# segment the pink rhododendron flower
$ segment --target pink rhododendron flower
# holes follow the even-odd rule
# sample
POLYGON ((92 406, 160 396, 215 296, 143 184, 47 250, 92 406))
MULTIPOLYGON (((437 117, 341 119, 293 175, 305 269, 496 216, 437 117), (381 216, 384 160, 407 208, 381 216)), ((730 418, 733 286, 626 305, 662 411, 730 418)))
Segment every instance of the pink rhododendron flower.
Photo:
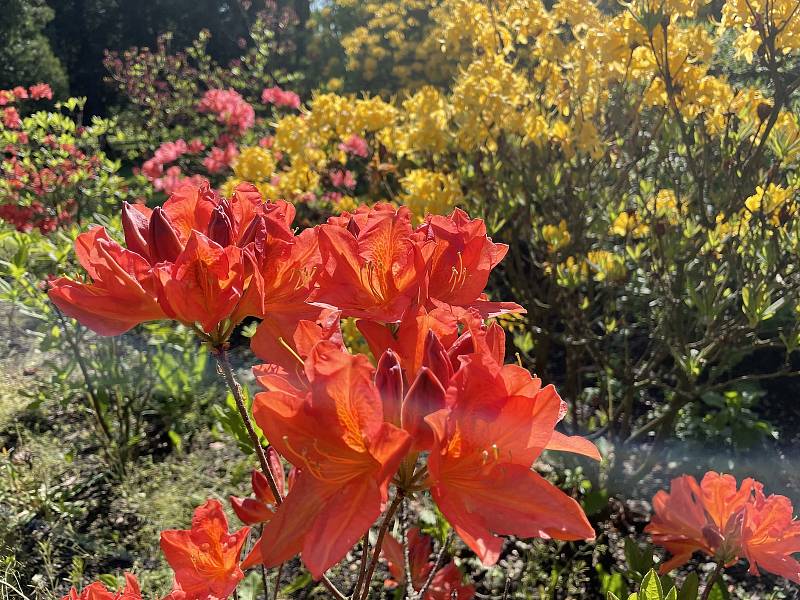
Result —
POLYGON ((33 85, 29 87, 30 98, 34 100, 38 100, 43 99, 51 100, 53 97, 53 93, 51 87, 46 83, 39 83, 33 85))
POLYGON ((27 89, 21 86, 16 86, 12 91, 16 99, 28 99, 28 94, 27 89))
POLYGON ((255 124, 255 112, 252 106, 237 92, 233 90, 213 89, 206 92, 198 106, 199 112, 209 112, 215 114, 219 122, 225 125, 236 135, 241 135, 255 124))
POLYGON ((212 174, 217 173, 230 166, 238 154, 235 144, 230 143, 223 148, 216 146, 212 147, 210 152, 203 161, 205 168, 212 174))
POLYGON ((275 85, 273 88, 265 88, 262 92, 261 98, 263 103, 268 104, 272 104, 279 107, 285 107, 294 109, 298 109, 301 103, 299 97, 296 93, 289 91, 285 91, 275 85))
POLYGON ((331 182, 334 187, 352 189, 356 187, 356 182, 352 172, 348 170, 343 171, 341 170, 335 170, 330 172, 330 178, 331 182))
POLYGON ((369 147, 367 141, 363 138, 357 135, 353 134, 345 141, 339 144, 339 149, 344 152, 364 158, 368 157, 369 151, 369 147))
POLYGON ((7 128, 12 129, 18 129, 21 127, 22 123, 20 116, 15 107, 8 107, 4 109, 3 116, 3 123, 7 128))

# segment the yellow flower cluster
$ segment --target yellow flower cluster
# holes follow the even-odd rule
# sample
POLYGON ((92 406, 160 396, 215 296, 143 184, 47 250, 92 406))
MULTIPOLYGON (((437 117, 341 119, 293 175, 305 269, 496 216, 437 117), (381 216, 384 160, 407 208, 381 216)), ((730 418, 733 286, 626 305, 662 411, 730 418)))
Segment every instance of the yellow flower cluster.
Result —
POLYGON ((720 28, 723 32, 732 29, 738 33, 734 45, 737 54, 751 64, 757 52, 769 51, 764 45, 774 43, 776 51, 783 55, 797 52, 800 48, 800 16, 796 0, 728 0, 723 7, 720 28))
POLYGON ((429 214, 440 215, 450 213, 452 208, 461 203, 463 199, 463 195, 458 179, 450 174, 440 173, 424 169, 415 169, 407 172, 400 181, 403 191, 399 198, 411 211, 419 223, 429 214))
POLYGON ((258 146, 242 148, 239 154, 233 164, 234 175, 241 180, 256 182, 267 180, 272 176, 275 166, 275 162, 271 152, 267 149, 258 146))
POLYGON ((748 197, 744 202, 746 210, 743 216, 746 222, 752 214, 762 214, 775 225, 780 225, 781 211, 784 210, 795 212, 796 207, 790 204, 791 199, 797 190, 770 183, 767 187, 758 186, 754 194, 748 197))
MULTIPOLYGON (((345 57, 344 69, 351 74, 357 73, 361 82, 380 93, 389 94, 400 88, 413 90, 426 82, 442 84, 447 82, 453 74, 456 62, 451 54, 444 51, 441 42, 433 33, 431 15, 435 14, 441 2, 437 0, 367 1, 339 0, 321 12, 320 18, 326 20, 322 27, 337 26, 337 20, 357 24, 342 36, 341 44, 345 57)), ((330 73, 336 70, 338 60, 334 55, 322 71, 330 73)), ((337 81, 333 81, 328 89, 336 89, 337 81)))
MULTIPOLYGON (((373 93, 393 92, 390 96, 317 93, 301 113, 282 117, 275 125, 274 145, 269 149, 246 149, 237 162, 234 179, 255 179, 271 197, 321 197, 328 173, 350 163, 354 153, 343 146, 353 135, 366 141, 369 152, 358 165, 359 190, 365 190, 365 197, 348 196, 346 205, 368 198, 391 196, 408 203, 419 217, 428 211, 443 212, 462 201, 461 190, 492 175, 483 171, 501 149, 511 148, 521 160, 576 165, 621 156, 619 144, 654 112, 652 123, 688 137, 704 136, 711 145, 733 139, 743 148, 758 147, 765 132, 770 130, 768 149, 784 164, 800 158, 800 122, 790 110, 771 115, 773 102, 758 87, 731 83, 715 64, 715 55, 733 34, 738 54, 749 61, 764 51, 764 31, 779 31, 772 43, 783 58, 800 48, 800 10, 795 10, 796 0, 724 0, 719 24, 712 23, 707 0, 630 0, 614 10, 598 0, 385 0, 334 0, 315 16, 338 24, 349 22, 338 42, 346 62, 345 78, 357 73, 373 93), (383 86, 388 81, 399 83, 391 90, 383 86)), ((685 219, 684 201, 671 189, 655 189, 633 202, 628 197, 608 208, 605 234, 640 240, 651 234, 654 221, 676 227, 685 219)), ((571 238, 561 223, 536 226, 551 252, 567 247, 571 238)), ((615 258, 597 258, 589 261, 603 277, 615 277, 620 270, 615 258)), ((526 169, 525 163, 488 167, 526 169)))
POLYGON ((542 237, 546 244, 550 253, 553 253, 569 245, 571 240, 571 236, 568 230, 566 221, 562 219, 558 225, 548 224, 543 226, 541 231, 542 237))
MULTIPOLYGON (((386 111, 372 123, 371 131, 387 126, 381 141, 395 154, 443 153, 450 146, 458 150, 495 152, 500 142, 555 146, 568 158, 583 154, 598 160, 609 147, 607 108, 615 85, 643 91, 642 104, 630 107, 636 113, 644 106, 676 107, 686 121, 700 121, 710 135, 720 135, 734 124, 758 137, 760 93, 754 88, 735 89, 710 63, 726 27, 745 33, 755 22, 747 7, 761 7, 766 18, 783 27, 777 43, 784 53, 798 46, 800 11, 791 11, 795 0, 727 0, 718 31, 711 28, 698 16, 703 0, 632 0, 625 9, 610 14, 589 0, 557 0, 549 10, 541 0, 396 0, 356 3, 351 0, 337 0, 332 10, 353 10, 360 25, 346 34, 342 42, 350 71, 359 71, 367 81, 381 71, 413 95, 401 99, 393 116, 386 111), (396 121, 390 127, 383 117, 396 121)), ((304 127, 289 126, 300 138, 308 127, 320 134, 327 126, 338 132, 342 127, 323 118, 311 117, 304 127)), ((346 96, 326 100, 339 105, 335 122, 350 120, 354 101, 346 96)), ((799 136, 797 121, 782 117, 788 135, 799 136)), ((327 111, 320 97, 311 112, 327 111)))

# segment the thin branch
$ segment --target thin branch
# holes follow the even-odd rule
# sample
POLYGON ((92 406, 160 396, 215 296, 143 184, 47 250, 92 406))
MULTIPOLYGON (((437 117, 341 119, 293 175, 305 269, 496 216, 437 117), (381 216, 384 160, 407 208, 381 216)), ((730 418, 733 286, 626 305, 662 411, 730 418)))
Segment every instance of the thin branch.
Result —
POLYGON ((366 573, 367 563, 367 559, 369 551, 369 529, 365 534, 362 541, 362 550, 358 577, 355 586, 351 595, 352 598, 357 598, 359 597, 366 573))
POLYGON ((60 322, 66 338, 67 342, 72 350, 84 380, 89 396, 93 411, 103 436, 109 443, 113 443, 113 439, 111 433, 110 428, 104 417, 99 399, 95 392, 95 387, 84 360, 77 342, 71 335, 65 318, 60 310, 54 306, 54 310, 60 322))
POLYGON ((399 518, 402 547, 404 572, 406 584, 406 590, 405 594, 407 598, 414 600, 418 597, 415 593, 413 586, 413 577, 411 567, 410 554, 408 540, 408 524, 407 515, 408 505, 407 500, 403 498, 401 504, 399 518))
POLYGON ((440 548, 435 560, 432 568, 423 584, 417 594, 417 598, 424 598, 425 594, 428 590, 432 583, 436 573, 442 566, 448 548, 451 542, 453 535, 453 529, 451 528, 448 532, 444 542, 440 548))
POLYGON ((364 582, 363 591, 360 600, 367 600, 369 596, 370 584, 379 559, 382 544, 389 527, 393 520, 395 513, 400 505, 404 496, 402 492, 398 492, 388 509, 385 515, 382 523, 379 529, 372 557, 369 564, 364 582))
POLYGON ((351 600, 348 597, 338 590, 334 584, 324 574, 321 579, 321 583, 326 587, 333 597, 337 600, 351 600))
POLYGON ((707 600, 710 596, 711 591, 719 578, 721 574, 723 567, 723 562, 718 562, 715 569, 706 584, 706 586, 700 600, 707 600))
POLYGON ((217 350, 214 354, 220 371, 235 400, 237 407, 257 456, 263 472, 267 479, 271 491, 278 505, 282 503, 283 499, 276 482, 276 480, 254 427, 247 408, 244 403, 240 385, 234 375, 226 349, 222 348, 217 350))

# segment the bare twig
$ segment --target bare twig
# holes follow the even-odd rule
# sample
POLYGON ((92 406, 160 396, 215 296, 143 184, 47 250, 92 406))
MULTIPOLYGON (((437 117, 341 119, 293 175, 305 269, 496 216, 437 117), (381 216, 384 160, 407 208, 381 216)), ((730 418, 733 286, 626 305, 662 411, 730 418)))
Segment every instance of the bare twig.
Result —
POLYGON ((451 542, 453 535, 453 529, 451 528, 448 532, 444 542, 441 546, 435 560, 432 568, 423 584, 417 594, 418 598, 423 598, 430 587, 437 571, 441 568, 448 548, 451 542))
POLYGON ((364 582, 363 589, 360 600, 367 600, 369 596, 370 584, 379 559, 382 544, 389 527, 393 520, 394 516, 404 497, 402 493, 398 492, 386 512, 382 523, 379 529, 372 557, 369 564, 364 582))
POLYGON ((707 600, 710 596, 711 591, 719 578, 720 578, 721 572, 723 568, 723 564, 721 561, 716 564, 716 567, 712 574, 707 581, 706 586, 700 600, 707 600))
POLYGON ((220 372, 232 394, 243 422, 247 431, 263 472, 267 479, 271 491, 276 500, 276 504, 280 505, 283 499, 277 485, 275 476, 270 466, 258 435, 255 430, 242 396, 241 387, 234 375, 226 350, 222 348, 214 352, 220 372))

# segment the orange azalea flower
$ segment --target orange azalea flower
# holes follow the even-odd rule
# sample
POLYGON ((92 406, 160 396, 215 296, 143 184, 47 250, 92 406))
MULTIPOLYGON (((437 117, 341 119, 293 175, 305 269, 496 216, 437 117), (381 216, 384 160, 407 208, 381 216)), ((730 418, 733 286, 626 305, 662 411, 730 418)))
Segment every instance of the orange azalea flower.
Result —
POLYGON ((417 232, 421 239, 434 242, 428 270, 427 296, 434 305, 446 305, 477 309, 485 318, 512 312, 525 312, 521 306, 512 302, 490 302, 484 293, 490 273, 505 256, 508 250, 508 245, 493 243, 487 234, 484 222, 479 219, 471 220, 465 212, 456 208, 450 216, 429 216, 417 232))
MULTIPOLYGON (((448 600, 455 598, 462 600, 468 600, 474 597, 475 591, 473 585, 463 585, 462 576, 457 566, 452 561, 436 572, 421 600, 448 600)), ((432 548, 432 541, 430 536, 421 534, 419 528, 411 528, 408 532, 408 544, 410 569, 413 589, 419 593, 435 564, 430 559, 432 548)), ((394 580, 387 580, 386 585, 391 588, 405 582, 403 547, 393 536, 388 536, 383 540, 382 552, 388 563, 388 568, 394 580)))
POLYGON ((754 487, 754 501, 748 505, 742 534, 744 555, 749 561, 751 574, 758 574, 758 568, 780 575, 795 583, 800 585, 800 563, 792 556, 800 551, 800 521, 793 518, 793 506, 788 498, 778 495, 764 496, 762 484, 755 482, 754 487))
POLYGON ((140 255, 124 248, 109 238, 104 228, 99 227, 79 235, 75 244, 76 254, 80 263, 92 279, 93 283, 79 283, 63 277, 52 282, 49 292, 50 298, 59 309, 101 335, 119 335, 141 322, 165 318, 165 313, 157 302, 158 283, 147 260, 140 255))
POLYGON ((270 389, 255 396, 253 411, 255 420, 279 452, 299 470, 290 492, 265 527, 262 538, 258 543, 260 558, 246 561, 243 567, 252 566, 259 559, 269 566, 280 564, 299 552, 312 575, 317 578, 342 558, 379 516, 387 499, 389 483, 408 448, 408 434, 385 421, 380 397, 373 381, 374 370, 365 356, 351 356, 331 341, 321 341, 314 347, 306 361, 307 389, 297 389, 288 379, 277 377, 259 379, 270 389))
POLYGON ((251 341, 251 349, 257 357, 268 362, 268 368, 264 372, 264 366, 255 367, 256 375, 273 371, 277 367, 297 381, 304 378, 302 361, 309 355, 314 345, 323 339, 331 341, 344 348, 340 325, 340 312, 336 310, 326 309, 300 303, 294 307, 293 311, 271 312, 263 319, 251 341))
POLYGON ((432 216, 416 230, 412 228, 410 211, 405 207, 395 209, 391 205, 379 204, 371 208, 362 207, 354 214, 344 214, 319 227, 322 268, 318 287, 312 295, 313 300, 341 308, 344 316, 352 316, 379 322, 397 322, 413 304, 431 309, 438 307, 475 308, 485 317, 511 312, 525 312, 518 304, 506 302, 489 302, 483 292, 491 271, 507 253, 507 246, 493 243, 487 236, 483 221, 469 219, 463 211, 456 209, 450 217, 432 216))
MULTIPOLYGON (((409 562, 413 588, 418 591, 422 587, 434 565, 430 558, 432 551, 432 537, 422 534, 418 527, 408 529, 407 539, 409 562)), ((405 583, 404 552, 401 542, 388 534, 383 541, 381 552, 386 559, 389 571, 394 579, 386 582, 390 588, 405 583)))
POLYGON ((216 500, 209 500, 195 510, 190 530, 166 530, 161 533, 161 548, 168 562, 175 573, 176 590, 172 593, 174 597, 180 597, 186 600, 206 600, 210 598, 224 599, 228 598, 244 575, 239 566, 239 557, 249 531, 249 527, 245 527, 232 534, 228 530, 228 522, 220 502, 216 500))
POLYGON ((61 310, 102 335, 117 335, 142 322, 169 317, 193 326, 197 324, 217 344, 224 342, 234 326, 248 315, 262 317, 273 310, 295 309, 305 301, 318 260, 315 232, 295 237, 290 225, 295 209, 284 202, 264 204, 256 188, 249 184, 239 185, 230 200, 222 199, 205 183, 199 186, 187 184, 178 189, 162 206, 151 210, 143 206, 124 204, 122 220, 127 249, 111 240, 101 227, 80 235, 75 245, 79 260, 92 279, 92 283, 82 283, 60 278, 51 285, 50 297, 61 310))
POLYGON ((428 415, 445 407, 446 390, 454 374, 460 367, 459 356, 481 352, 501 366, 505 355, 505 335, 501 327, 495 323, 487 327, 475 309, 462 311, 458 320, 450 309, 438 308, 429 312, 420 308, 406 313, 395 331, 380 323, 360 321, 359 326, 374 354, 380 356, 375 379, 382 396, 387 420, 405 429, 412 437, 412 450, 416 452, 430 450, 433 445, 432 431, 425 420, 428 415), (459 323, 463 324, 463 332, 459 335, 459 323))
POLYGON ((531 465, 546 447, 569 450, 599 459, 596 448, 586 440, 555 435, 554 427, 566 411, 553 386, 541 387, 541 382, 519 366, 511 365, 500 366, 488 352, 461 357, 461 367, 454 376, 447 391, 446 408, 425 418, 434 431, 434 445, 428 460, 432 497, 456 531, 485 564, 495 564, 503 544, 500 535, 514 535, 522 537, 550 537, 566 540, 591 539, 595 534, 578 503, 531 470, 531 465))
POLYGON ((421 245, 414 239, 410 212, 405 206, 396 210, 388 205, 378 205, 368 212, 362 211, 348 219, 344 216, 332 219, 329 223, 319 226, 319 246, 322 259, 322 267, 317 286, 310 299, 340 308, 344 316, 360 317, 389 322, 398 320, 408 306, 418 298, 424 278, 425 261, 421 245))
POLYGON ((800 584, 800 563, 791 556, 800 551, 800 522, 793 519, 793 509, 789 499, 778 495, 764 496, 762 484, 750 478, 743 480, 739 489, 734 477, 709 471, 699 485, 693 476, 682 476, 672 480, 669 492, 659 491, 653 499, 654 516, 645 530, 651 534, 655 543, 666 548, 674 556, 662 565, 661 572, 665 573, 688 562, 694 552, 701 552, 724 565, 731 565, 744 556, 749 560, 752 574, 758 574, 758 566, 800 584))
POLYGON ((161 286, 160 301, 168 316, 184 323, 199 323, 204 332, 211 333, 232 313, 231 309, 237 305, 242 296, 244 280, 244 268, 242 260, 242 250, 235 246, 222 247, 201 233, 192 232, 185 247, 172 263, 161 263, 154 269, 161 286))
MULTIPOLYGON (((273 516, 276 502, 268 483, 266 476, 260 470, 252 470, 251 483, 255 498, 241 498, 231 495, 230 500, 233 510, 242 522, 248 525, 255 525, 269 521, 273 516)), ((285 482, 283 466, 277 453, 272 447, 267 447, 266 454, 272 472, 276 477, 276 484, 281 495, 285 495, 285 482)))
POLYGON ((142 600, 140 588, 137 580, 135 576, 129 573, 125 573, 125 586, 120 592, 113 592, 107 589, 101 582, 97 581, 82 589, 80 593, 73 586, 67 595, 63 596, 61 600, 142 600))

